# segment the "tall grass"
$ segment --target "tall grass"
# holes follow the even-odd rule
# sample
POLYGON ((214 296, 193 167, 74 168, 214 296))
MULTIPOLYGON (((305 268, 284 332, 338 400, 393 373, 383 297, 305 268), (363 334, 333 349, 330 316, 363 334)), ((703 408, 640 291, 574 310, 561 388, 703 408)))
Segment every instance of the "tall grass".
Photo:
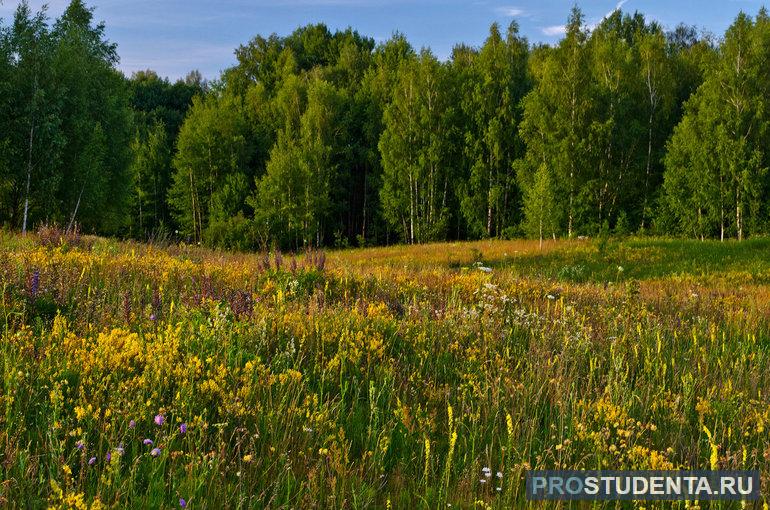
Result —
POLYGON ((614 241, 600 250, 591 242, 549 243, 542 252, 533 242, 485 242, 359 250, 298 256, 232 255, 188 247, 158 247, 93 239, 77 246, 35 243, 4 234, 0 256, 0 308, 2 376, 0 391, 0 506, 43 508, 481 508, 554 507, 524 501, 523 478, 526 469, 721 468, 760 469, 765 483, 770 475, 770 337, 769 242, 761 239, 739 245, 655 240, 614 241))

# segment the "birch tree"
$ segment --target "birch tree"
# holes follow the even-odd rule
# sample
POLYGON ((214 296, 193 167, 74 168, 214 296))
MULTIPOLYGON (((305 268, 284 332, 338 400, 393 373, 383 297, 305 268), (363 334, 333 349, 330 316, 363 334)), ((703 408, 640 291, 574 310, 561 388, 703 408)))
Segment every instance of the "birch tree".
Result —
POLYGON ((594 113, 594 86, 588 66, 590 62, 587 46, 587 34, 583 25, 583 13, 577 8, 573 8, 566 27, 566 35, 555 48, 542 50, 532 58, 532 70, 536 84, 534 88, 525 98, 523 119, 520 129, 522 138, 527 147, 524 159, 529 172, 533 174, 543 163, 553 172, 556 196, 565 203, 564 229, 569 239, 575 234, 578 203, 583 184, 587 181, 591 147, 589 137, 589 131, 594 113))
POLYGON ((392 102, 385 111, 384 117, 385 129, 379 143, 383 167, 383 183, 381 198, 385 217, 393 227, 401 231, 404 240, 410 243, 419 243, 445 238, 449 219, 448 203, 453 171, 452 153, 452 109, 447 69, 429 52, 424 50, 417 59, 406 62, 401 66, 392 102))
POLYGON ((524 191, 524 199, 523 203, 524 213, 524 228, 527 234, 531 237, 539 239, 539 245, 542 250, 544 236, 550 236, 555 237, 559 222, 560 209, 553 191, 553 182, 548 169, 544 163, 536 171, 532 182, 527 185, 524 191))
POLYGON ((461 209, 471 234, 475 237, 488 237, 499 236, 505 228, 511 226, 518 221, 520 199, 512 166, 514 161, 523 155, 524 147, 518 132, 521 115, 520 103, 530 86, 527 68, 528 42, 518 34, 518 25, 514 22, 509 25, 507 34, 504 38, 497 23, 492 25, 487 39, 477 55, 472 56, 462 98, 463 113, 468 122, 464 135, 464 148, 470 169, 468 181, 460 184, 459 192, 461 209))
MULTIPOLYGON (((768 154, 766 148, 770 117, 765 106, 768 89, 766 74, 770 50, 767 12, 762 9, 755 20, 741 12, 727 31, 718 51, 716 63, 706 72, 705 82, 688 102, 684 117, 672 138, 666 160, 666 177, 665 190, 670 220, 681 232, 691 230, 694 214, 702 225, 703 210, 710 210, 718 237, 722 240, 731 235, 740 240, 761 224, 762 206, 767 193, 768 154), (700 200, 694 203, 684 195, 697 190, 700 200)), ((710 234, 709 229, 700 227, 701 238, 710 234)))

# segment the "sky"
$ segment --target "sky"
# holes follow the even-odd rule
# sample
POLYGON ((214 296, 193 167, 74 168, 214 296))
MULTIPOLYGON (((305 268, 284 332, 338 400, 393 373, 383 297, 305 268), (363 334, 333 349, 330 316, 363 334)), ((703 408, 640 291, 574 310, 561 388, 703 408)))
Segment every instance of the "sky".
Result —
MULTIPOLYGON (((127 75, 139 70, 153 69, 160 75, 175 79, 185 76, 190 70, 197 69, 208 79, 218 78, 221 70, 235 64, 234 49, 259 34, 266 36, 272 33, 286 35, 304 24, 324 22, 333 30, 351 27, 379 42, 386 40, 396 31, 402 32, 416 48, 430 47, 440 59, 448 58, 454 45, 461 42, 475 46, 482 44, 491 23, 497 21, 505 28, 512 19, 518 20, 522 34, 532 42, 554 43, 559 40, 574 0, 288 0, 86 0, 87 5, 95 7, 95 19, 106 23, 108 39, 118 44, 120 67, 127 75)), ((754 15, 762 4, 761 0, 620 0, 579 0, 578 4, 584 12, 588 26, 595 24, 618 7, 629 12, 639 11, 670 29, 682 21, 721 36, 740 10, 754 15)), ((49 4, 49 15, 55 19, 66 6, 69 0, 28 0, 35 10, 45 3, 49 4)), ((0 18, 9 19, 20 0, 0 0, 0 18)))

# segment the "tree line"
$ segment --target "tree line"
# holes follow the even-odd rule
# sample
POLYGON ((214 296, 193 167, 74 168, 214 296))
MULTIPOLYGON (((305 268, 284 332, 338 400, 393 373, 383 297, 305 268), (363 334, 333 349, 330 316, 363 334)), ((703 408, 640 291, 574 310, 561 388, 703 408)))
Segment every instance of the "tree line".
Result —
POLYGON ((770 71, 770 19, 764 8, 753 17, 740 13, 721 39, 682 24, 670 32, 638 13, 614 12, 590 28, 577 6, 570 13, 563 38, 555 45, 529 44, 513 21, 505 30, 493 23, 481 48, 458 44, 445 62, 426 49, 417 50, 398 32, 381 45, 351 29, 333 32, 322 24, 304 26, 287 36, 258 36, 235 51, 238 63, 209 83, 197 71, 174 84, 149 70, 126 78, 117 70, 118 52, 82 0, 74 0, 53 24, 44 10, 35 13, 22 1, 11 23, 0 25, 0 223, 23 231, 45 222, 92 232, 143 239, 166 237, 245 251, 274 244, 291 250, 309 246, 358 246, 399 242, 416 243, 451 239, 572 237, 608 231, 707 238, 741 238, 770 231, 768 158, 770 71))

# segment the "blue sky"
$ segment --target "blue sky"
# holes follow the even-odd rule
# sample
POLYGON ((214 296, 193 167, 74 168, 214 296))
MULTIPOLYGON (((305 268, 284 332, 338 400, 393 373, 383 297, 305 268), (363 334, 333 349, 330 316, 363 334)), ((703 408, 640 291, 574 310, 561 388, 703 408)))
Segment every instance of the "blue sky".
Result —
MULTIPOLYGON (((482 44, 491 22, 497 21, 506 26, 514 16, 518 21, 523 34, 532 41, 557 42, 573 0, 425 0, 421 1, 389 0, 87 0, 88 4, 96 7, 96 19, 106 21, 108 38, 118 44, 122 68, 126 73, 149 68, 173 79, 185 75, 190 69, 199 69, 208 79, 217 77, 220 71, 234 63, 233 49, 258 34, 287 34, 297 27, 312 22, 324 22, 333 29, 351 27, 382 42, 395 31, 403 32, 413 45, 430 47, 439 58, 446 58, 455 43, 482 44)), ((683 21, 721 35, 740 10, 754 15, 763 2, 751 0, 624 0, 583 0, 578 2, 590 26, 620 5, 626 11, 639 11, 669 27, 683 21)), ((8 18, 18 4, 18 0, 1 0, 0 17, 8 18)), ((53 18, 62 12, 68 0, 48 0, 49 12, 53 18)), ((30 0, 32 7, 37 8, 46 2, 30 0)))

